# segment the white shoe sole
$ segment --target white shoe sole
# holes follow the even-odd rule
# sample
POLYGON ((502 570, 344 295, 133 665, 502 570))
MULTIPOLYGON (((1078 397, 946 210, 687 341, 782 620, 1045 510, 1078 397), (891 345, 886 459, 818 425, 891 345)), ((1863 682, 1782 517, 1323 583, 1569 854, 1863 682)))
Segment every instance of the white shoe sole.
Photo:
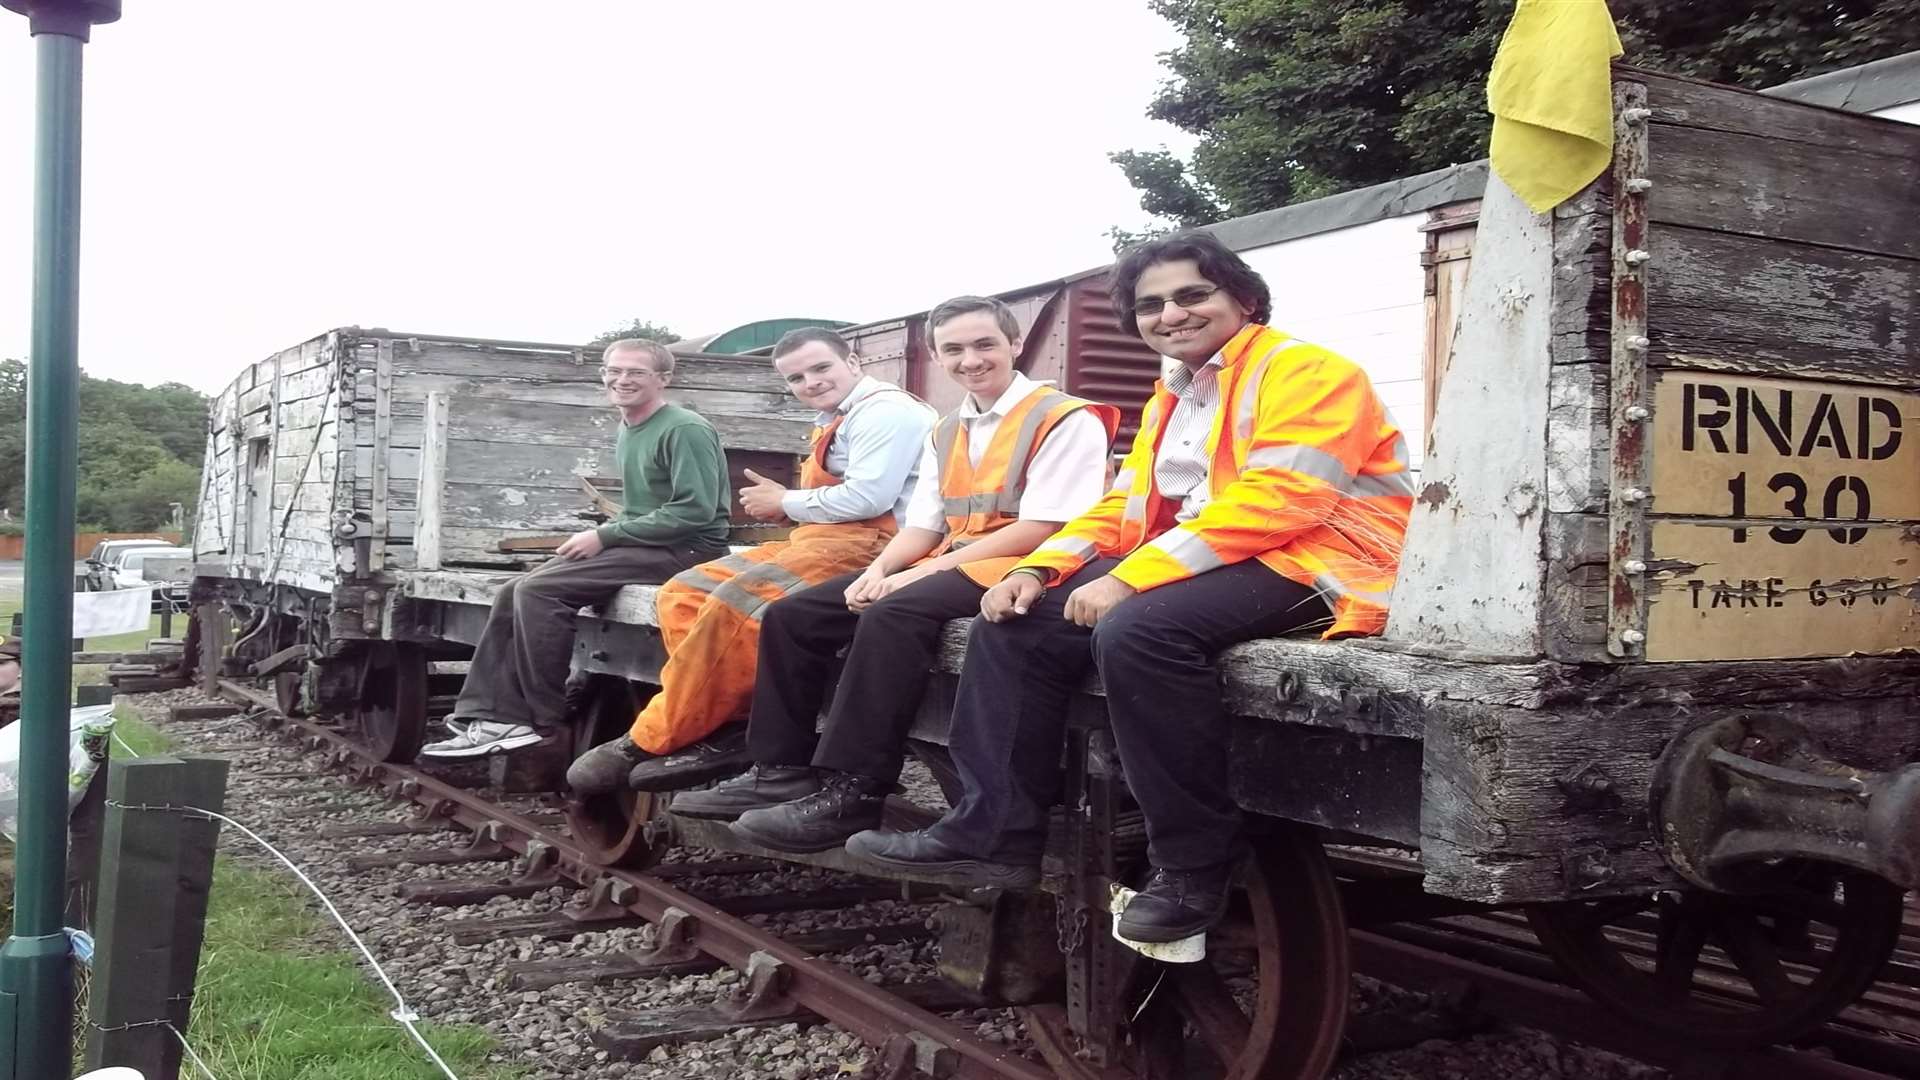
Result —
POLYGON ((498 753, 503 753, 537 744, 542 738, 536 733, 509 737, 477 746, 456 748, 441 750, 430 746, 420 750, 420 756, 429 757, 455 759, 487 756, 498 753))

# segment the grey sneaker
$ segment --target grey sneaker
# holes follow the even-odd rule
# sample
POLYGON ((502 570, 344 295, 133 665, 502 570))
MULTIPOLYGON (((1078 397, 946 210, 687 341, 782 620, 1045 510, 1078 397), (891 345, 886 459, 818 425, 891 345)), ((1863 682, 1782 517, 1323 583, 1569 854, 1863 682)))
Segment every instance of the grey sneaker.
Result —
POLYGON ((455 759, 481 757, 534 745, 540 741, 540 735, 530 726, 501 723, 492 721, 472 721, 459 728, 448 725, 452 733, 449 738, 428 744, 420 752, 421 756, 442 759, 455 759))
POLYGON ((652 756, 634 743, 629 735, 623 733, 591 749, 574 761, 567 771, 566 778, 568 785, 577 796, 588 797, 608 794, 626 789, 628 774, 636 765, 652 756))
POLYGON ((747 811, 776 806, 820 791, 821 784, 817 771, 809 767, 756 764, 748 771, 704 790, 692 790, 676 793, 670 806, 671 812, 703 820, 732 821, 747 811))
POLYGON ((814 853, 839 848, 854 834, 881 825, 888 784, 875 779, 835 772, 827 777, 820 791, 781 805, 751 810, 741 815, 731 826, 732 834, 758 846, 789 853, 814 853))

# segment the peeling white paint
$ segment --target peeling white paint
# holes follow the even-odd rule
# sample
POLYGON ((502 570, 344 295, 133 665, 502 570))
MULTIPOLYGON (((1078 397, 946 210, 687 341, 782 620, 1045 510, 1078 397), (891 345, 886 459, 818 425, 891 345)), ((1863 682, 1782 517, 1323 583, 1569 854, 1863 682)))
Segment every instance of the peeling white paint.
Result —
POLYGON ((528 497, 527 493, 519 489, 508 487, 502 487, 498 493, 504 504, 508 506, 522 506, 527 504, 528 497))

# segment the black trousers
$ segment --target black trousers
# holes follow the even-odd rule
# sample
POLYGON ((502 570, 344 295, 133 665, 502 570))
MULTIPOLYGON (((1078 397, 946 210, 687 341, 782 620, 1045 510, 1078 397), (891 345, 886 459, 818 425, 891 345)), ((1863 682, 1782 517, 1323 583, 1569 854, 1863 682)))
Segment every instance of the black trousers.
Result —
POLYGON ((1284 578, 1255 561, 1239 563, 1132 596, 1116 606, 1091 630, 1064 619, 1065 603, 1074 589, 1104 576, 1119 560, 1103 559, 1091 563, 1046 594, 1026 616, 1000 623, 974 622, 950 731, 950 750, 967 793, 933 829, 940 841, 977 856, 1030 863, 1042 853, 1048 810, 1056 793, 1067 703, 1092 668, 1101 676, 1113 734, 1129 788, 1145 815, 1151 863, 1166 869, 1198 869, 1237 855, 1239 815, 1229 791, 1230 718, 1222 701, 1212 657, 1231 643, 1275 635, 1328 619, 1329 608, 1313 589, 1284 578))
POLYGON ((621 545, 581 560, 554 559, 499 588, 452 714, 457 718, 546 727, 559 723, 564 711, 565 684, 572 660, 575 615, 581 606, 606 604, 627 584, 660 584, 683 570, 726 554, 726 546, 700 542, 680 542, 668 545, 621 545))
POLYGON ((763 610, 748 739, 754 760, 771 765, 810 765, 894 782, 902 766, 905 741, 938 651, 942 627, 950 620, 978 615, 983 589, 955 569, 929 575, 893 592, 857 615, 846 607, 844 593, 859 573, 833 578, 778 600, 763 610), (816 720, 828 695, 837 652, 850 646, 824 729, 816 740, 816 720))

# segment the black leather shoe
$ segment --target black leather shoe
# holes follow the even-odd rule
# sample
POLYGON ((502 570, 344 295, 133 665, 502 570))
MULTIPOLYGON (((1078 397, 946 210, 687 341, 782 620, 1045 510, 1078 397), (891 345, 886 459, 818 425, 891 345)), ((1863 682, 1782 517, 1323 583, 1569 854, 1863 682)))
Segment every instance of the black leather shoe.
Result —
POLYGON ((810 767, 756 764, 748 771, 705 790, 683 791, 674 796, 670 809, 673 813, 704 820, 732 821, 745 812, 781 805, 817 792, 821 787, 818 771, 810 767))
POLYGON ((870 829, 855 834, 846 841, 845 848, 851 854, 894 872, 934 874, 964 879, 972 886, 1030 889, 1040 881, 1040 872, 1037 860, 1031 864, 998 861, 970 856, 941 842, 927 829, 904 832, 870 829))
POLYGON ((634 766, 628 775, 628 786, 634 790, 655 792, 685 789, 729 777, 746 770, 753 763, 746 746, 746 724, 736 723, 724 727, 707 738, 690 746, 645 760, 634 766))
POLYGON ((889 784, 868 777, 836 772, 828 774, 817 792, 780 805, 750 810, 740 815, 731 826, 732 833, 745 841, 774 850, 792 853, 813 853, 842 847, 851 835, 880 825, 889 784))
POLYGON ((1217 924, 1225 914, 1229 900, 1233 863, 1228 862, 1198 870, 1170 870, 1156 868, 1147 886, 1133 897, 1121 915, 1117 928, 1119 935, 1131 941, 1153 943, 1173 942, 1201 933, 1217 924))

